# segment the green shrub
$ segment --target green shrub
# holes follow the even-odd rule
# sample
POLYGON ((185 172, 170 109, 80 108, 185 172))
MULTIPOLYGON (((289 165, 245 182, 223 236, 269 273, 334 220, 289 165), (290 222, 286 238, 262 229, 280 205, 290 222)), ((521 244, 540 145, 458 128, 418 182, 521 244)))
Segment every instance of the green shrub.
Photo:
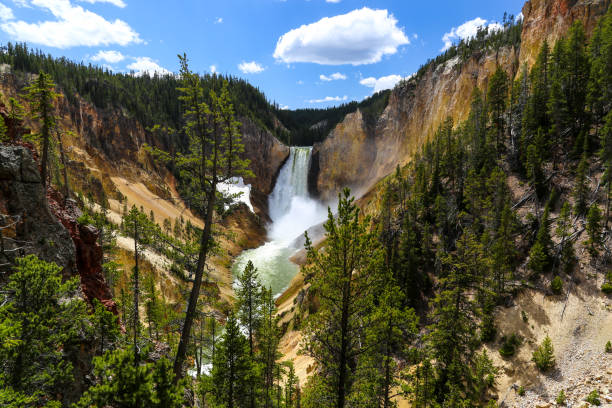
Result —
POLYGON ((523 322, 527 323, 528 321, 528 317, 525 311, 521 311, 521 315, 523 322))
POLYGON ((517 392, 519 396, 524 396, 525 394, 525 389, 522 385, 520 386, 519 387, 517 392))
POLYGON ((551 289, 553 293, 558 295, 562 292, 563 286, 563 281, 559 276, 555 276, 555 277, 551 282, 551 289))
POLYGON ((598 390, 594 390, 587 396, 586 401, 589 403, 593 405, 599 406, 601 403, 601 402, 599 398, 599 394, 598 390))
POLYGON ((564 390, 561 390, 556 398, 556 404, 559 405, 565 405, 566 400, 566 396, 564 392, 564 390))
POLYGON ((545 372, 554 367, 555 363, 554 349, 550 338, 551 337, 547 336, 542 343, 534 352, 532 356, 532 361, 534 361, 539 370, 545 372))
POLYGON ((605 349, 606 353, 612 353, 612 345, 611 341, 608 341, 605 346, 605 349))
POLYGON ((523 342, 520 337, 513 333, 512 335, 508 336, 502 336, 502 345, 499 350, 500 355, 503 357, 510 357, 514 355, 518 346, 523 342))
POLYGON ((609 282, 602 284, 601 289, 604 293, 608 294, 612 294, 612 283, 607 283, 609 282))

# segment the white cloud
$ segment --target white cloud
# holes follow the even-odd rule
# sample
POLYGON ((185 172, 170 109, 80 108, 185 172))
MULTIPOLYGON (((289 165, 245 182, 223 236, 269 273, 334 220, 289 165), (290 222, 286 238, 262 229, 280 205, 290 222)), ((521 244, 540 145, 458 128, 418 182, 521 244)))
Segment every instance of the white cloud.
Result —
POLYGON ((116 63, 121 61, 125 59, 125 56, 121 52, 113 50, 105 51, 100 50, 100 51, 90 58, 93 61, 104 61, 110 63, 116 63))
POLYGON ((328 3, 338 3, 342 0, 324 0, 328 3))
POLYGON ((122 8, 126 7, 126 3, 122 0, 80 0, 78 1, 84 2, 91 3, 89 4, 100 3, 109 3, 118 7, 122 8))
POLYGON ((305 83, 301 80, 298 80, 297 83, 298 85, 302 85, 305 83))
POLYGON ((500 23, 494 22, 487 24, 487 20, 478 17, 469 21, 468 21, 457 27, 453 27, 450 32, 445 33, 442 38, 444 45, 440 51, 445 51, 450 48, 455 40, 468 39, 474 37, 477 33, 479 28, 485 26, 489 28, 489 31, 500 30, 503 28, 500 23))
POLYGON ((134 62, 128 65, 127 66, 128 70, 134 71, 136 76, 140 76, 146 73, 150 75, 154 75, 156 73, 162 75, 171 74, 170 71, 160 66, 157 62, 153 60, 149 57, 136 57, 134 62))
POLYGON ((287 63, 300 62, 308 62, 326 65, 339 65, 346 64, 359 65, 380 62, 383 56, 395 54, 400 46, 410 42, 403 30, 397 26, 398 21, 386 10, 375 10, 365 7, 345 14, 332 17, 325 17, 317 22, 294 29, 281 36, 277 43, 274 56, 277 60, 287 63))
POLYGON ((334 73, 329 76, 327 76, 323 74, 320 75, 320 80, 328 82, 330 81, 337 80, 345 80, 348 78, 344 74, 337 72, 338 73, 334 73))
POLYGON ((213 72, 213 74, 217 72, 217 68, 216 65, 210 65, 209 69, 212 74, 213 72))
POLYGON ((288 105, 282 105, 278 108, 281 110, 288 110, 290 109, 288 105))
POLYGON ((221 17, 217 17, 214 22, 215 24, 219 24, 223 23, 223 18, 221 17))
POLYGON ((32 0, 30 5, 47 10, 57 19, 53 21, 46 21, 31 23, 20 20, 1 23, 0 28, 10 36, 13 40, 59 48, 66 48, 76 46, 95 46, 115 44, 124 46, 133 43, 142 43, 138 33, 133 30, 126 22, 116 19, 112 22, 97 14, 72 4, 69 0, 32 0))
POLYGON ((265 68, 261 66, 261 65, 254 61, 248 62, 244 62, 244 61, 238 65, 238 67, 241 72, 245 74, 255 74, 263 72, 265 68))
POLYGON ((306 101, 309 103, 321 103, 328 102, 341 101, 345 101, 349 98, 346 95, 342 97, 336 96, 335 97, 327 96, 325 98, 319 99, 313 99, 306 101))
POLYGON ((360 84, 369 87, 373 88, 373 93, 378 92, 382 90, 391 89, 403 78, 399 75, 389 75, 378 78, 372 77, 364 78, 360 80, 360 84))
POLYGON ((6 21, 14 19, 14 15, 12 9, 1 3, 0 4, 0 20, 2 21, 6 21))

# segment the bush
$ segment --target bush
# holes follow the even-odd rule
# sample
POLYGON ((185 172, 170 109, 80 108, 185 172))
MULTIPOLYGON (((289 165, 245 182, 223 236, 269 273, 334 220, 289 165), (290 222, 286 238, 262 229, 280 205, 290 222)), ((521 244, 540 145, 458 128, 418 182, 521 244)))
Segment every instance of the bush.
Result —
POLYGON ((605 346, 605 349, 606 353, 612 353, 612 345, 611 341, 608 341, 605 346))
POLYGON ((502 336, 502 345, 499 350, 500 355, 503 357, 510 357, 514 355, 518 346, 523 342, 520 337, 513 333, 512 335, 508 336, 502 336))
POLYGON ((612 272, 608 272, 606 276, 606 281, 602 284, 601 289, 604 293, 608 294, 612 294, 612 272))
POLYGON ((563 287, 563 281, 559 276, 555 276, 555 277, 551 282, 551 289, 554 294, 561 294, 563 287))
POLYGON ((517 392, 519 396, 524 396, 525 394, 525 390, 523 386, 522 385, 520 386, 519 387, 517 392))
POLYGON ((599 398, 599 394, 598 390, 594 390, 587 396, 586 401, 589 403, 593 405, 599 406, 601 403, 601 402, 599 398))
POLYGON ((532 361, 534 361, 539 370, 545 372, 554 367, 555 363, 554 349, 550 338, 551 337, 547 336, 542 343, 534 352, 532 356, 532 361))
POLYGON ((525 311, 521 311, 521 316, 524 323, 527 323, 528 321, 528 316, 526 312, 525 311))
POLYGON ((561 390, 556 398, 556 404, 559 405, 565 405, 566 400, 566 396, 563 390, 561 390))

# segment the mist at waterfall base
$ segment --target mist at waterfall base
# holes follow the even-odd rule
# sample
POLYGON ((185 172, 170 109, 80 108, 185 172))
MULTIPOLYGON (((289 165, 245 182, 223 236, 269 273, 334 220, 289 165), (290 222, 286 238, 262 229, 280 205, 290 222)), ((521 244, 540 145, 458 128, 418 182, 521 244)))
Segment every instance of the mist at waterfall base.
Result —
POLYGON ((308 196, 307 177, 311 151, 311 147, 292 147, 289 157, 280 172, 274 189, 269 198, 269 212, 272 223, 268 226, 268 242, 258 248, 243 251, 235 261, 232 267, 234 277, 242 273, 249 259, 258 270, 258 277, 263 286, 271 288, 274 295, 279 295, 289 284, 298 271, 298 267, 288 259, 300 248, 294 242, 309 228, 320 223, 326 219, 327 213, 327 208, 317 201, 308 196))

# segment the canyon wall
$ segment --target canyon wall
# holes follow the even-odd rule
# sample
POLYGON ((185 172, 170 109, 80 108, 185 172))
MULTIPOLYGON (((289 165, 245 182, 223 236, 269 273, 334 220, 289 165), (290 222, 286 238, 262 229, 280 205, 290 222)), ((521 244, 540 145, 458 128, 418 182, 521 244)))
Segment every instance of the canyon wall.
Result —
POLYGON ((414 78, 400 82, 391 92, 388 105, 374 126, 369 128, 359 112, 347 115, 336 127, 323 142, 315 145, 309 180, 311 192, 326 200, 334 198, 342 187, 349 186, 357 196, 363 194, 375 183, 393 171, 397 165, 404 166, 414 154, 449 115, 456 124, 466 119, 470 109, 470 99, 474 86, 486 91, 489 79, 499 64, 512 79, 523 64, 532 65, 542 42, 546 38, 552 43, 566 33, 568 27, 577 19, 584 22, 588 34, 592 31, 597 21, 607 10, 611 0, 531 0, 523 6, 524 20, 520 49, 509 47, 475 54, 463 63, 458 56, 438 65, 431 64, 425 73, 418 80, 414 78))

